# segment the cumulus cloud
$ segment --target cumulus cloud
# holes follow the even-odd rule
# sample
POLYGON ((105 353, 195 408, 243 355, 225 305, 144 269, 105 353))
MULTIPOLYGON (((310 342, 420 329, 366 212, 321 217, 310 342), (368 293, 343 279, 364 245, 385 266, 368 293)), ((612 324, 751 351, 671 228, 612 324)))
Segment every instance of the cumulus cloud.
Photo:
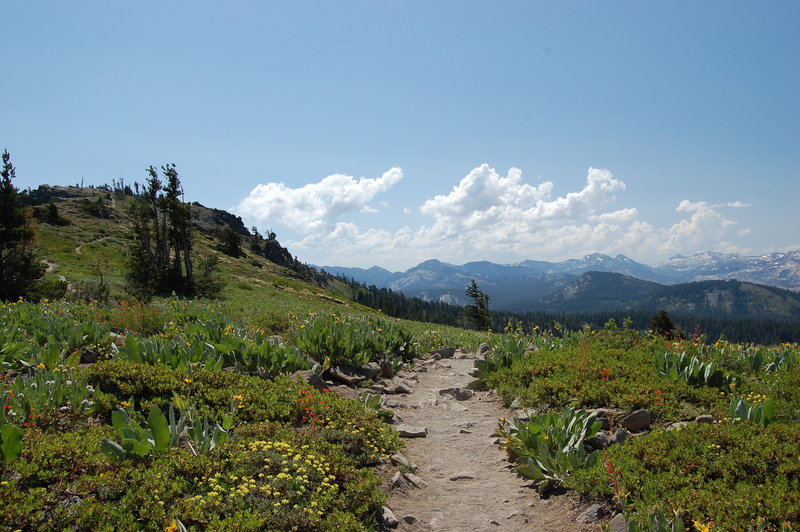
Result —
MULTIPOLYGON (((554 182, 546 181, 533 185, 525 183, 521 170, 512 167, 504 176, 485 163, 474 169, 458 181, 449 193, 435 196, 422 202, 417 211, 422 215, 417 226, 397 229, 359 227, 349 216, 377 210, 369 203, 379 194, 387 191, 403 177, 402 169, 393 168, 375 179, 358 178, 337 174, 298 188, 291 188, 279 183, 259 184, 240 205, 239 212, 260 221, 279 222, 298 233, 298 239, 286 242, 295 253, 311 253, 319 263, 367 266, 378 265, 399 269, 433 257, 457 263, 475 260, 514 262, 530 258, 556 260, 596 252, 628 255, 638 260, 662 259, 677 253, 687 254, 702 250, 746 252, 729 241, 737 224, 723 213, 725 208, 748 206, 740 201, 718 204, 684 199, 674 208, 680 219, 669 224, 657 226, 645 219, 637 208, 626 206, 611 208, 618 193, 625 191, 625 183, 606 169, 589 168, 584 183, 579 189, 556 195, 554 182)), ((398 212, 413 213, 412 209, 398 207, 398 212)))
POLYGON ((338 219, 347 213, 354 212, 374 213, 378 210, 368 204, 375 196, 388 190, 403 178, 402 169, 394 167, 377 178, 364 178, 356 179, 351 176, 336 174, 328 176, 316 183, 311 183, 298 188, 292 188, 280 183, 270 183, 257 185, 239 205, 237 211, 242 215, 254 219, 259 222, 279 223, 301 233, 323 235, 336 230, 338 219))

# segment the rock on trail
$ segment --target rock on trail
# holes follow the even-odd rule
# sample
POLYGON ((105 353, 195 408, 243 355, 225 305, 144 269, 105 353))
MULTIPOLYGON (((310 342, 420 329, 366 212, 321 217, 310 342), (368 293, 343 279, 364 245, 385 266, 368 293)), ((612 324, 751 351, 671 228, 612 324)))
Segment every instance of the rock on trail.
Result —
POLYGON ((473 392, 465 387, 472 379, 468 374, 473 368, 473 356, 451 358, 436 357, 419 363, 426 368, 417 373, 413 392, 401 398, 394 410, 405 426, 427 430, 423 437, 419 430, 417 436, 405 439, 406 447, 402 455, 416 465, 414 472, 398 463, 404 478, 395 475, 393 482, 386 482, 391 490, 388 505, 396 519, 392 524, 399 531, 486 531, 516 532, 525 530, 548 531, 595 531, 598 525, 581 524, 577 520, 583 509, 577 504, 574 496, 556 496, 541 500, 528 481, 517 476, 504 454, 495 443, 497 437, 494 432, 499 418, 512 416, 494 396, 486 392, 473 392))

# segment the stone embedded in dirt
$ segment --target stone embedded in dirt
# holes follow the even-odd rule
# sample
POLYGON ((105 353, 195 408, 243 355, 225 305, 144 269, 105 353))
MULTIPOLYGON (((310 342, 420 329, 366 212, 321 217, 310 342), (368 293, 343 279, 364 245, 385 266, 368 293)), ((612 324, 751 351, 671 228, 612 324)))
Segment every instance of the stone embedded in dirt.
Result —
POLYGON ((408 483, 404 476, 399 471, 391 478, 390 485, 394 488, 399 488, 401 489, 407 486, 408 483))
POLYGON ((395 374, 393 364, 388 360, 384 360, 380 362, 379 366, 382 377, 387 378, 392 378, 395 374))
POLYGON ((293 379, 300 379, 305 382, 306 382, 315 388, 320 391, 325 388, 327 388, 327 385, 321 376, 313 371, 309 370, 300 370, 295 372, 291 375, 293 379))
POLYGON ((703 414, 705 415, 700 415, 695 418, 695 422, 698 423, 706 423, 708 424, 713 423, 714 419, 712 415, 708 414, 703 414))
POLYGON ((614 516, 608 524, 611 532, 628 532, 628 524, 622 513, 618 513, 618 514, 614 516))
POLYGON ((463 359, 468 359, 472 357, 472 355, 465 353, 460 352, 456 354, 455 354, 453 358, 456 359, 460 360, 463 359))
POLYGON ((580 523, 584 523, 588 524, 597 522, 602 517, 607 513, 600 504, 592 504, 583 512, 577 517, 576 521, 580 523))
POLYGON ((474 392, 472 390, 465 388, 454 387, 452 388, 440 389, 438 393, 442 396, 449 396, 454 398, 460 401, 468 400, 474 396, 474 392))
POLYGON ((592 437, 586 440, 585 439, 585 443, 595 450, 600 450, 604 449, 608 447, 610 443, 610 437, 607 433, 600 431, 592 437))
POLYGON ((619 428, 615 434, 611 437, 610 444, 620 444, 624 442, 627 438, 630 433, 623 428, 619 428))
POLYGON ((393 464, 404 467, 412 472, 416 472, 417 466, 414 462, 402 454, 398 453, 393 454, 389 457, 393 464))
POLYGON ((409 394, 413 393, 413 388, 406 383, 402 382, 397 383, 393 389, 394 394, 409 394))
POLYGON ((678 430, 683 428, 690 424, 688 423, 690 422, 674 422, 666 426, 666 430, 668 431, 673 430, 678 430))
POLYGON ((400 437, 407 438, 417 438, 421 437, 423 438, 427 436, 427 428, 423 427, 406 425, 398 425, 396 429, 400 437))
POLYGON ((355 384, 365 379, 364 376, 357 373, 351 368, 347 366, 335 366, 329 369, 329 373, 331 378, 350 385, 355 384))
POLYGON ((399 524, 399 522, 390 508, 386 506, 382 506, 382 517, 383 523, 386 527, 391 528, 396 528, 399 524))
POLYGON ((410 525, 412 525, 418 522, 418 520, 415 516, 411 515, 407 515, 403 517, 403 521, 410 525))
POLYGON ((459 434, 470 434, 473 432, 467 429, 462 428, 460 429, 459 430, 459 434))
POLYGON ((456 348, 441 348, 433 351, 433 355, 434 359, 438 359, 436 357, 438 354, 439 359, 448 358, 452 358, 456 352, 456 348))
POLYGON ((389 398, 385 400, 384 405, 389 408, 396 408, 401 406, 403 404, 398 401, 398 400, 391 398, 389 398))
POLYGON ((648 429, 652 421, 652 415, 647 409, 639 409, 626 416, 622 421, 622 426, 630 432, 637 432, 648 429))
POLYGON ((412 473, 403 473, 403 476, 412 484, 418 488, 423 488, 427 486, 427 483, 418 476, 412 473))
POLYGON ((371 362, 361 366, 358 372, 362 375, 367 379, 373 379, 378 376, 381 372, 381 368, 379 364, 375 362, 371 362))
POLYGON ((474 475, 472 472, 466 471, 462 471, 464 472, 457 473, 451 476, 450 479, 452 481, 465 480, 469 480, 474 479, 474 475))

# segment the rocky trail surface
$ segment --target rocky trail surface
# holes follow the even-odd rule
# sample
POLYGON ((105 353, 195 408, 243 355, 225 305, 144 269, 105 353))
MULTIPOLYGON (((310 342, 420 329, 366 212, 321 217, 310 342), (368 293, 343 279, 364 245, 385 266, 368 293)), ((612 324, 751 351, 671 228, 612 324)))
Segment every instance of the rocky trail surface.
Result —
POLYGON ((465 388, 473 379, 469 376, 475 356, 456 353, 455 358, 431 359, 420 362, 413 371, 400 373, 413 391, 407 394, 391 396, 386 405, 396 412, 396 428, 406 439, 406 448, 402 456, 392 457, 399 471, 388 481, 390 492, 388 507, 392 515, 385 516, 387 524, 401 531, 490 531, 513 532, 529 530, 544 531, 596 531, 599 525, 577 522, 586 504, 580 506, 574 494, 541 499, 525 479, 518 477, 497 444, 496 430, 499 418, 512 415, 491 392, 474 392, 465 388))

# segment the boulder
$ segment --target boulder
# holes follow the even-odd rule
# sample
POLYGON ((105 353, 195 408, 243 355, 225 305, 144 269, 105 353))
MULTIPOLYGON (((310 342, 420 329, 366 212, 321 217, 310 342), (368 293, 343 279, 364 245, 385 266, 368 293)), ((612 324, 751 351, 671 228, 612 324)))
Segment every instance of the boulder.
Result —
POLYGON ((455 354, 456 350, 455 348, 451 348, 441 348, 433 351, 433 358, 437 360, 447 358, 453 358, 454 354, 455 354), (438 354, 438 359, 437 357, 438 354))
POLYGON ((630 432, 638 432, 649 429, 652 420, 652 415, 647 409, 639 409, 626 416, 622 421, 622 426, 630 432))
POLYGON ((374 379, 381 374, 381 367, 378 363, 374 362, 369 363, 364 365, 360 368, 358 372, 367 379, 374 379))
POLYGON ((609 444, 620 444, 624 442, 630 434, 624 428, 620 428, 611 438, 609 444))
POLYGON ((301 380, 309 384, 318 390, 322 390, 328 387, 327 385, 321 376, 313 371, 309 370, 300 370, 292 373, 292 378, 301 380))
POLYGON ((585 440, 585 443, 590 447, 595 450, 602 450, 608 447, 611 443, 611 439, 609 435, 605 432, 600 431, 589 439, 585 440))
POLYGON ((358 373, 348 366, 335 366, 329 369, 329 374, 331 378, 349 385, 353 385, 365 379, 365 377, 358 373))

